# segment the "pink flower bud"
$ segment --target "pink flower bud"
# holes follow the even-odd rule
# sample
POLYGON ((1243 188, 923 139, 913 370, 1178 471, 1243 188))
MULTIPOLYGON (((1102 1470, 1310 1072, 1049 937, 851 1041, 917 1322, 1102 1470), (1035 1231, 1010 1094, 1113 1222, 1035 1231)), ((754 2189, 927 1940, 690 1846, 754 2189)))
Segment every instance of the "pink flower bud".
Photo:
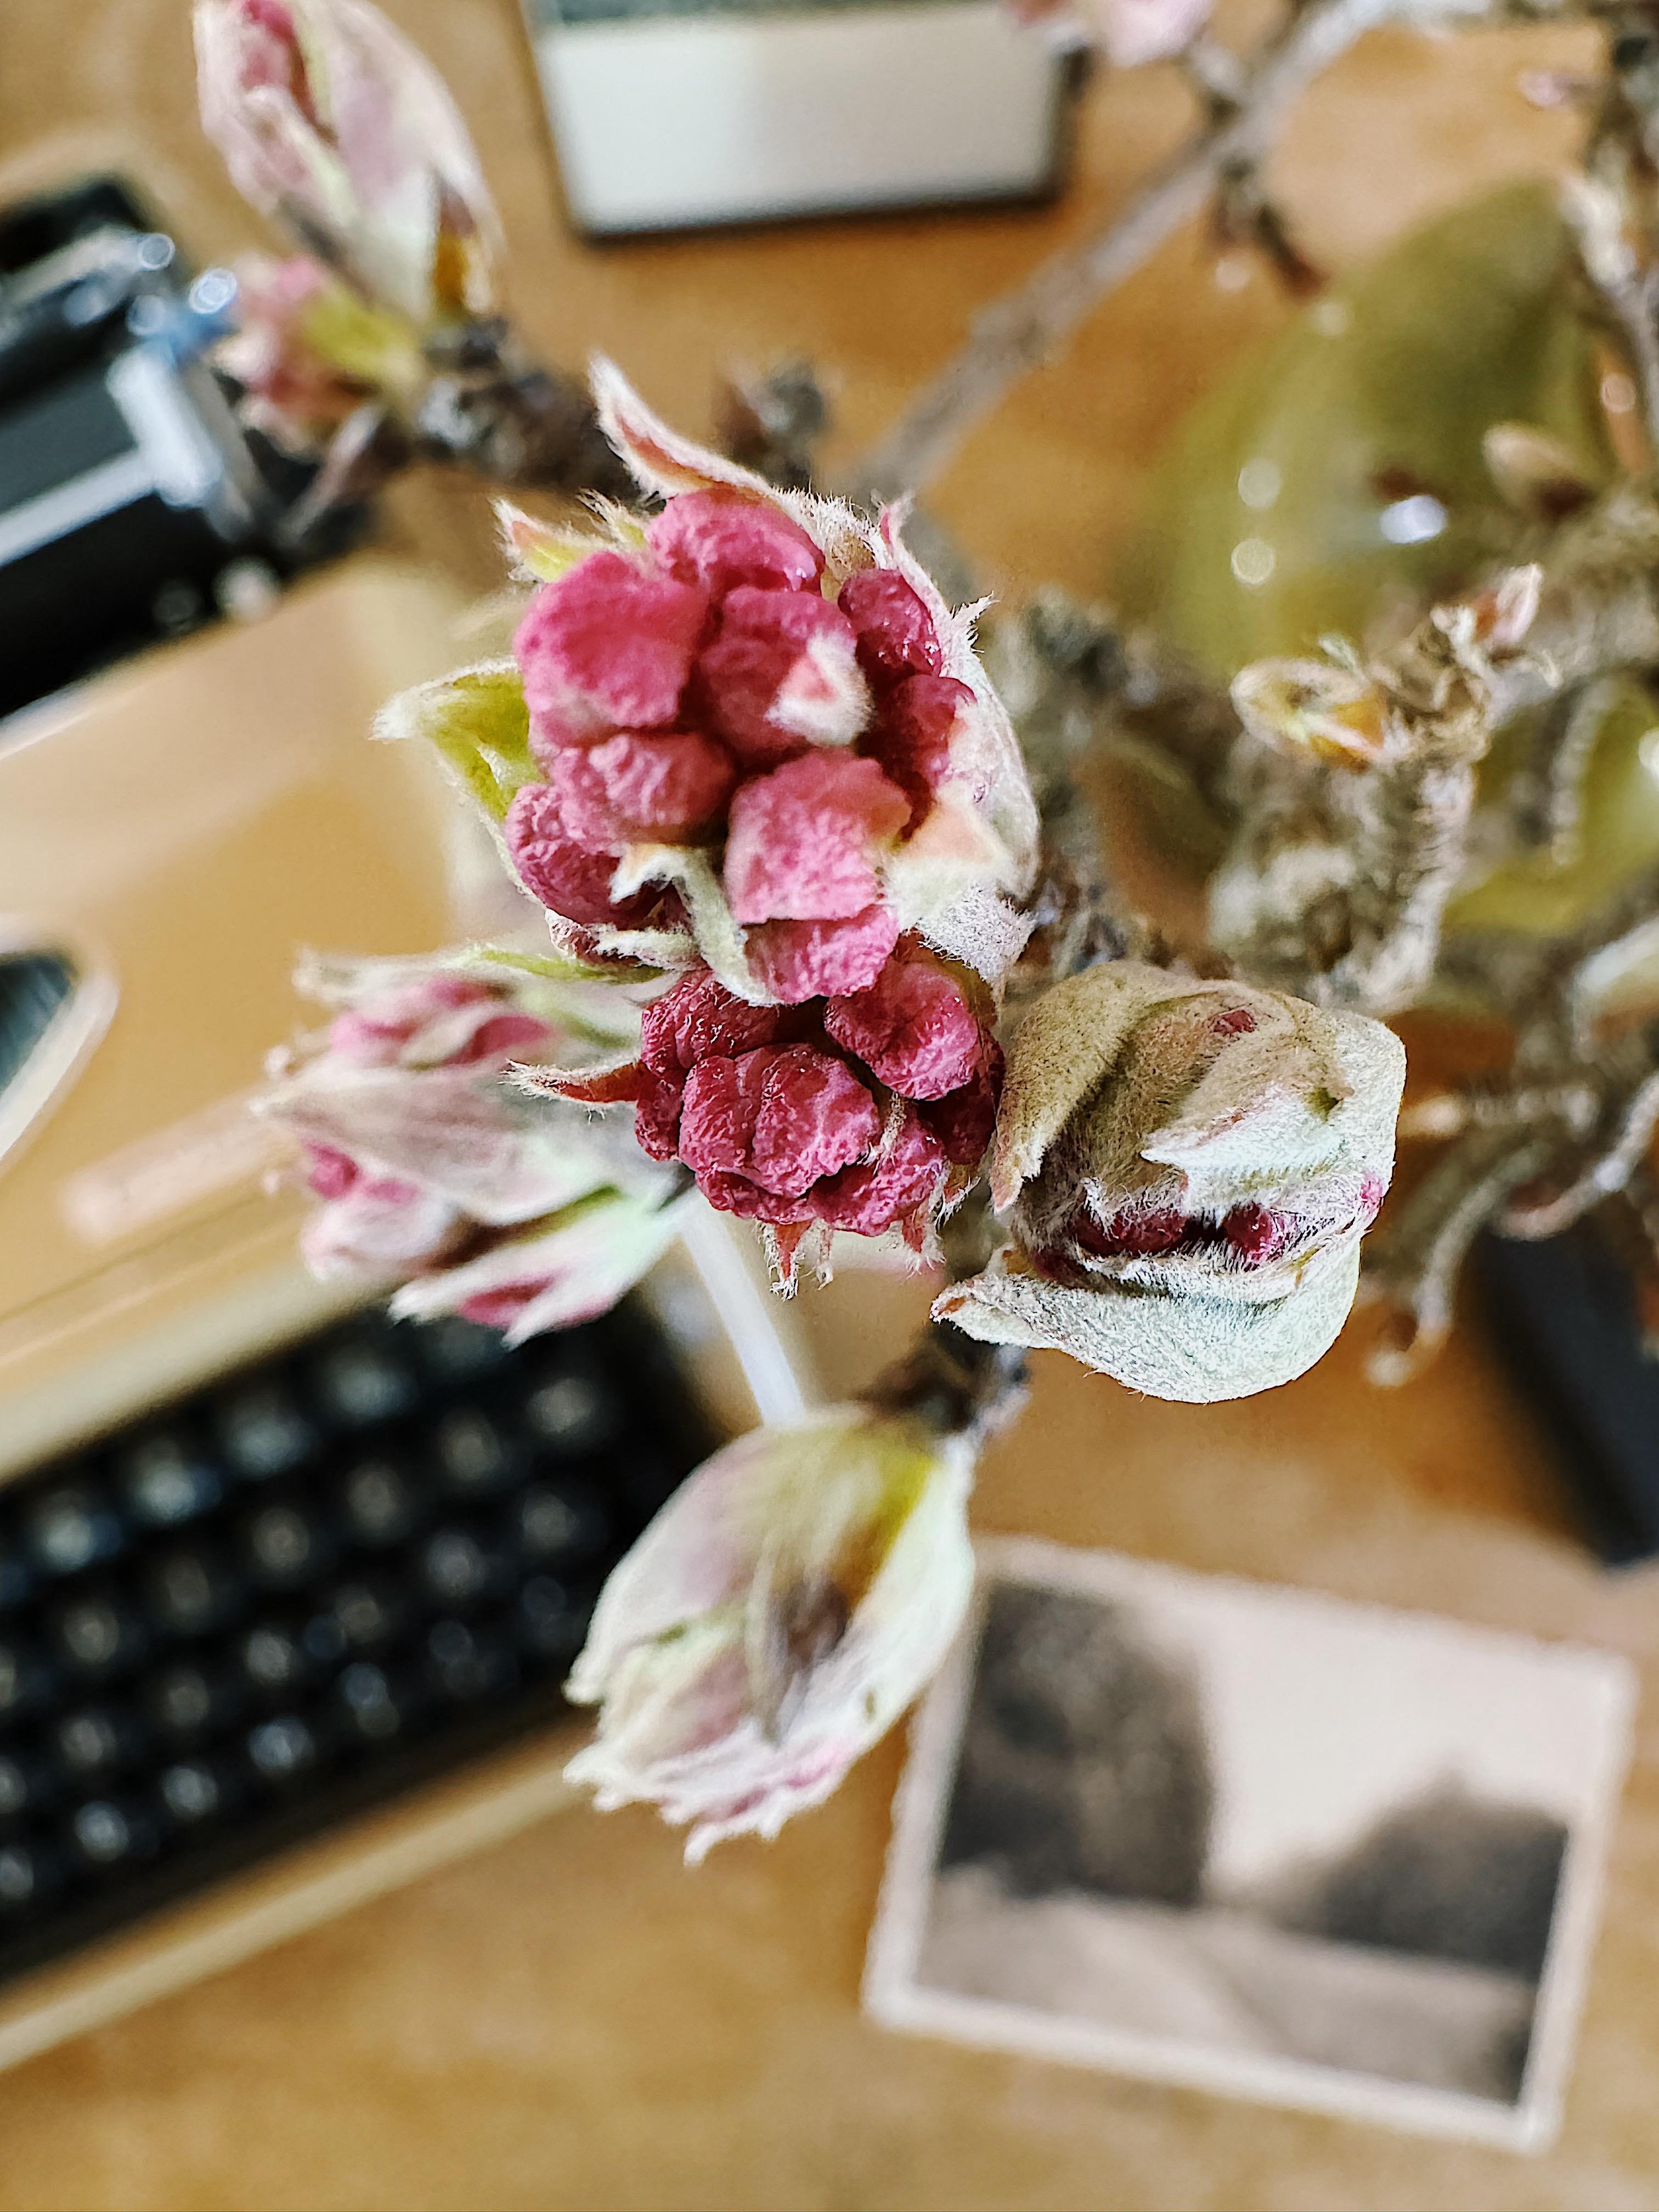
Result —
POLYGON ((544 580, 519 629, 514 664, 470 670, 395 702, 380 720, 386 733, 426 735, 504 836, 523 883, 558 919, 555 939, 568 952, 661 970, 700 957, 738 997, 793 1003, 868 988, 908 927, 999 986, 1025 935, 1014 901, 1030 890, 1036 854, 1036 810, 1011 725, 973 653, 970 612, 952 612, 904 546, 892 510, 871 525, 839 503, 780 490, 659 423, 605 363, 593 377, 601 421, 644 489, 668 503, 644 528, 613 512, 589 543, 510 520, 513 542, 544 580), (550 781, 525 782, 526 744, 550 781))
POLYGON ((567 1019, 592 1022, 598 1011, 579 993, 492 958, 469 969, 416 962, 312 963, 301 984, 337 1009, 328 1029, 280 1058, 277 1081, 259 1103, 260 1113, 289 1128, 300 1141, 309 1188, 323 1201, 302 1231, 302 1251, 313 1271, 374 1285, 403 1281, 402 1311, 460 1311, 478 1297, 520 1336, 599 1309, 628 1285, 611 1289, 627 1254, 654 1255, 668 1233, 660 1217, 673 1183, 578 1109, 547 1100, 532 1108, 506 1080, 507 1061, 582 1049, 567 1019), (601 1197, 617 1200, 622 1243, 616 1255, 592 1249, 593 1225, 550 1248, 544 1239, 600 1211, 601 1197), (583 1280, 554 1296, 555 1277, 578 1262, 583 1280))
POLYGON ((1013 1244, 986 1273, 944 1294, 935 1313, 989 1340, 1054 1345, 1132 1386, 1166 1398, 1202 1401, 1249 1395, 1295 1377, 1327 1351, 1346 1316, 1357 1284, 1359 1249, 1390 1175, 1405 1055, 1394 1034, 1366 1017, 1325 1012, 1276 992, 1172 975, 1139 963, 1117 961, 1063 981, 1040 1000, 1015 1036, 997 1128, 992 1190, 1012 1224, 1013 1244))
POLYGON ((729 1058, 781 1042, 793 1042, 801 1024, 782 1006, 753 1005, 736 998, 704 968, 689 970, 663 995, 643 1011, 641 1027, 641 1056, 645 1066, 663 1078, 682 1078, 699 1063, 712 1057, 729 1058))
POLYGON ((948 1161, 956 1168, 978 1169, 994 1136, 1004 1076, 1004 1054, 994 1038, 984 1036, 979 1063, 968 1081, 940 1099, 917 1106, 917 1116, 939 1143, 948 1161))
POLYGON ((937 1100, 969 1082, 980 1066, 981 1026, 957 981, 939 965, 921 958, 890 961, 873 984, 861 993, 830 999, 823 1017, 829 1036, 864 1062, 890 1088, 913 1100, 937 1100))
POLYGON ((750 927, 744 943, 750 968, 769 998, 791 1005, 817 997, 860 991, 873 982, 899 940, 898 921, 890 907, 878 902, 844 920, 774 920, 750 927))
POLYGON ((575 841, 566 830, 557 791, 549 784, 526 784, 517 793, 502 825, 502 834, 517 872, 527 889, 552 911, 577 924, 637 927, 647 919, 661 895, 653 888, 613 901, 610 887, 617 863, 605 848, 596 851, 575 841))
POLYGON ((537 591, 514 641, 535 737, 544 745, 571 742, 574 733, 600 738, 617 729, 646 729, 673 724, 707 615, 708 598, 696 586, 651 574, 618 552, 600 550, 537 591))
POLYGON ((883 699, 869 749, 888 775, 911 799, 911 825, 921 823, 951 770, 953 738, 976 707, 974 695, 969 686, 949 677, 923 674, 900 679, 883 699))
POLYGON ((830 920, 852 918, 878 900, 881 887, 872 864, 875 847, 895 837, 908 819, 908 803, 875 763, 852 755, 814 751, 742 787, 732 804, 725 862, 726 887, 732 914, 742 923, 776 919, 830 920))
POLYGON ((718 599, 744 586, 768 592, 794 591, 817 586, 824 568, 823 554, 803 528, 774 506, 733 492, 713 489, 684 494, 674 499, 646 527, 647 542, 663 566, 680 581, 701 585, 718 599))
POLYGON ((196 0, 195 24, 202 124, 222 153, 238 190, 258 210, 284 222, 368 299, 394 309, 421 331, 447 319, 491 313, 495 305, 492 262, 499 228, 470 137, 441 77, 368 0, 196 0))
POLYGON ((941 1145, 915 1109, 907 1109, 874 1159, 848 1168, 820 1185, 813 1194, 813 1218, 830 1227, 870 1236, 878 1236, 896 1222, 928 1206, 943 1181, 946 1163, 941 1145))
POLYGON ((680 1155, 696 1173, 739 1176, 778 1197, 795 1197, 872 1149, 881 1124, 873 1099, 842 1062, 805 1045, 753 1050, 735 1059, 711 1058, 698 1062, 687 1077, 680 1125, 680 1155))
POLYGON ((720 1838, 748 1832, 773 1837, 788 1817, 823 1801, 923 1686, 942 1660, 964 1615, 974 1574, 964 1510, 973 1455, 966 1439, 933 1437, 915 1419, 849 1405, 816 1414, 788 1429, 762 1429, 719 1451, 679 1490, 609 1578, 567 1691, 576 1702, 601 1706, 594 1741, 569 1765, 568 1778, 593 1788, 602 1810, 635 1801, 656 1804, 669 1822, 691 1824, 686 1856, 696 1862, 720 1838))
POLYGON ((756 589, 746 586, 732 590, 722 604, 720 634, 698 660, 699 678, 714 726, 746 765, 764 767, 802 752, 809 741, 840 744, 855 737, 867 713, 867 696, 855 664, 854 631, 839 608, 814 592, 756 589))
POLYGON ((237 410, 241 419, 289 452, 307 457, 323 449, 337 429, 380 391, 379 384, 328 353, 319 335, 342 290, 323 265, 301 254, 281 261, 250 258, 237 268, 236 331, 216 349, 216 363, 244 387, 237 410))
POLYGON ((881 689, 915 674, 939 675, 945 668, 945 653, 933 619, 915 588, 894 568, 869 568, 849 576, 839 596, 839 605, 857 634, 857 660, 872 684, 881 689))
POLYGON ((726 750, 714 738, 693 732, 659 735, 624 732, 590 748, 564 746, 554 755, 550 778, 564 828, 586 851, 618 850, 635 842, 690 842, 721 819, 736 781, 736 771, 726 750))

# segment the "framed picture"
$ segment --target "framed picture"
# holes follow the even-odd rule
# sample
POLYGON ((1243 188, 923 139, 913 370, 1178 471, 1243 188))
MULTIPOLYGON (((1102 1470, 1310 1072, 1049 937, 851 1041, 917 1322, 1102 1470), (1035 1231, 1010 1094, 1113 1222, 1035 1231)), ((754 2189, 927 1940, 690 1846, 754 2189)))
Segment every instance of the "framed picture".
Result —
POLYGON ((1042 35, 1022 28, 1000 0, 804 0, 786 7, 737 0, 524 0, 571 220, 590 234, 622 234, 954 202, 1039 198, 1057 189, 1064 167, 1067 94, 1078 65, 1042 35))
POLYGON ((1626 1760, 1632 1676, 1613 1656, 1033 1541, 987 1542, 972 1623, 917 1722, 866 1970, 866 2008, 885 2026, 1516 2148, 1541 2149, 1555 2134, 1597 1915, 1606 1832, 1626 1760))

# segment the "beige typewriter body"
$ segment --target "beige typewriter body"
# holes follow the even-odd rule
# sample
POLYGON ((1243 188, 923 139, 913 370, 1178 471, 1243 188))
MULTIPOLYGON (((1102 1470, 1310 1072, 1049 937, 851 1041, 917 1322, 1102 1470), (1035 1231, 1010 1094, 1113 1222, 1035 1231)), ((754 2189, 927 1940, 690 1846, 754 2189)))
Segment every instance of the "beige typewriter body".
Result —
MULTIPOLYGON (((299 1199, 268 1188, 283 1142, 246 1113, 265 1053, 302 1018, 289 981, 296 948, 404 952, 439 945, 471 930, 459 802, 417 750, 368 742, 374 713, 388 695, 466 658, 453 589, 415 568, 362 556, 298 586, 265 617, 156 650, 0 725, 0 945, 66 951, 82 981, 0 1130, 0 1479, 16 1474, 331 1317, 351 1298, 310 1281, 294 1257, 299 1199)), ((0 2063, 11 2063, 526 1824, 562 1802, 568 1731, 486 1760, 0 1992, 0 2063)), ((711 1215, 653 1279, 659 1310, 689 1350, 709 1410, 729 1430, 789 1407, 798 1385, 762 1291, 711 1215)))

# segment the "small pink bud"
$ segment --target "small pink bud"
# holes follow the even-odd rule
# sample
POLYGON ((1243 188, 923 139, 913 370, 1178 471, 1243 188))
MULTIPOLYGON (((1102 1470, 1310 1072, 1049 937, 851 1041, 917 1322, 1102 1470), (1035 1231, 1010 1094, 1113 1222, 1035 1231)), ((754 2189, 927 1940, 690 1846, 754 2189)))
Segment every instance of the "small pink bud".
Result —
POLYGON ((870 1236, 878 1235, 931 1203, 945 1173, 945 1158, 939 1142, 912 1109, 907 1109, 896 1135, 877 1160, 848 1168, 813 1193, 813 1212, 826 1225, 870 1236))
POLYGON ((1004 1067, 1003 1054, 995 1041, 988 1036, 982 1038, 981 1060, 969 1080, 937 1101, 918 1106, 918 1116, 940 1143, 947 1159, 956 1167, 978 1168, 994 1134, 1004 1067))
POLYGON ((824 1011, 824 1027, 832 1039, 866 1064, 882 1082, 908 1098, 937 1100, 969 1081, 979 1065, 981 1042, 981 1025, 955 979, 926 958, 891 959, 872 985, 858 994, 831 998, 824 1011))
POLYGON ((945 665, 943 648, 929 611, 912 586, 894 569, 872 568, 854 573, 842 586, 837 603, 857 634, 858 663, 878 690, 914 674, 941 674, 945 665))
POLYGON ((517 792, 503 823, 503 835, 517 872, 527 890, 553 912, 579 925, 637 926, 650 913, 660 896, 653 886, 620 901, 613 901, 609 890, 616 863, 610 854, 588 851, 567 835, 560 816, 558 795, 550 784, 526 784, 517 792))
POLYGON ((870 857, 872 848, 896 836, 908 819, 909 804, 874 762, 842 753, 814 751, 742 787, 732 803, 725 865, 726 888, 733 915, 740 922, 851 918, 878 901, 881 891, 870 857))
POLYGON ((723 603, 720 634, 702 655, 698 669, 714 726, 745 763, 763 767, 800 754, 808 740, 830 741, 835 733, 817 728, 816 714, 790 711, 791 704, 826 711, 819 694, 844 693, 848 736, 855 733, 867 702, 855 665, 855 636, 844 615, 816 592, 757 589, 745 586, 733 590, 723 603), (815 696, 792 703, 794 691, 815 696))
POLYGON ((642 841, 684 843, 711 827, 721 815, 737 778, 730 757, 718 741, 699 733, 645 734, 624 732, 590 748, 562 747, 553 756, 550 781, 556 793, 563 827, 576 842, 591 850, 605 851, 642 841))
POLYGON ((705 967, 691 969, 642 1012, 641 1057, 645 1066, 660 1077, 678 1079, 704 1060, 712 1057, 731 1058, 784 1040, 795 1018, 781 1006, 750 1005, 726 990, 705 967))
POLYGON ((307 1182, 311 1190, 319 1197, 330 1200, 343 1197, 357 1182, 360 1172, 356 1161, 338 1148, 308 1141, 302 1147, 307 1162, 307 1182))
POLYGON ((884 700, 867 747, 895 783, 910 797, 912 826, 927 811, 950 769, 951 738, 960 720, 975 703, 971 688, 954 678, 921 673, 899 681, 884 700))
POLYGON ((745 934, 745 949, 750 969, 769 996, 786 1005, 861 990, 873 981, 895 949, 899 933, 897 919, 884 904, 872 904, 848 919, 827 921, 775 920, 750 927, 745 934))
POLYGON ((1275 1258, 1296 1241, 1295 1223, 1257 1203, 1249 1203, 1231 1208, 1222 1223, 1226 1243, 1247 1267, 1261 1265, 1275 1258))
POLYGON ((699 1063, 688 1076, 681 1118, 681 1156, 694 1172, 720 1171, 740 1176, 781 1196, 796 1196, 872 1149, 880 1133, 880 1121, 872 1096, 840 1060, 806 1045, 759 1049, 734 1059, 708 1059, 699 1063))
POLYGON ((707 594, 694 586, 652 574, 616 551, 601 549, 538 591, 517 632, 514 645, 533 725, 543 726, 544 742, 562 743, 578 732, 600 737, 618 729, 662 726, 674 721, 708 612, 707 594))
POLYGON ((816 586, 824 565, 823 554, 807 533, 777 507, 738 493, 713 489, 684 494, 670 500, 664 511, 647 526, 647 542, 666 569, 680 581, 702 585, 719 599, 739 586, 772 591, 816 586))

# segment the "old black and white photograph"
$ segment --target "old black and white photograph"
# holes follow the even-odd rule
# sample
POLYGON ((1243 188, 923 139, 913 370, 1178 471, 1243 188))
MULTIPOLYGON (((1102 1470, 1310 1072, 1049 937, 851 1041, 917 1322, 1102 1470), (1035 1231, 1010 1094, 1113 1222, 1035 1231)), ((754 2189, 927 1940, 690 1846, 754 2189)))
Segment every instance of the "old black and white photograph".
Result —
POLYGON ((1031 1540, 984 1541, 973 1619, 916 1725, 866 1976, 866 2006, 884 2025, 1521 2148, 1541 2148, 1555 2133, 1597 1911, 1605 1835, 1626 1754, 1631 1685, 1624 1662, 1601 1653, 1031 1540))

